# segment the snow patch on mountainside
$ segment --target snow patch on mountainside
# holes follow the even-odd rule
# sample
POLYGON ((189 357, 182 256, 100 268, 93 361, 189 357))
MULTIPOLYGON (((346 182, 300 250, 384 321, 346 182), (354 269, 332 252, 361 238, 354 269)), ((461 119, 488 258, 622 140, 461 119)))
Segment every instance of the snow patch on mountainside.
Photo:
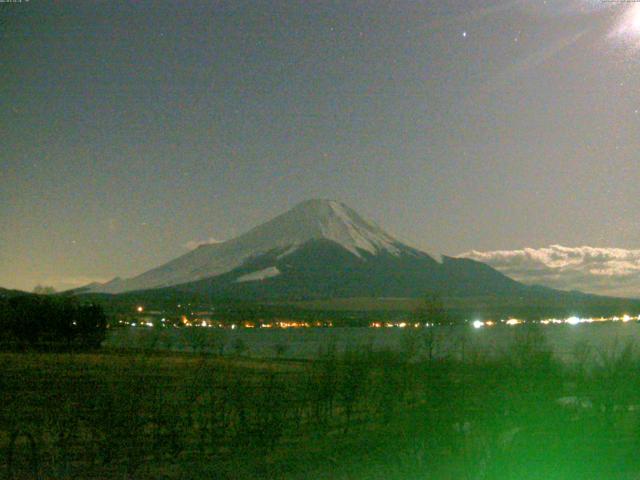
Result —
POLYGON ((258 271, 243 275, 237 278, 234 282, 244 282, 262 280, 280 275, 281 273, 277 267, 273 266, 258 271))

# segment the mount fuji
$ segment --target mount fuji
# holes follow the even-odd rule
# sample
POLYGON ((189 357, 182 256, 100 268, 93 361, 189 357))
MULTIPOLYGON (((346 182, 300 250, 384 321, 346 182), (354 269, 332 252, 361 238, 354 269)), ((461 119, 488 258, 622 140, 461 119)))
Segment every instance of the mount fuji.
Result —
POLYGON ((218 296, 257 299, 303 299, 358 296, 393 297, 414 297, 433 292, 460 296, 515 293, 528 288, 482 263, 468 259, 444 257, 439 261, 426 253, 402 243, 343 203, 331 200, 309 200, 236 238, 221 243, 202 245, 190 252, 167 263, 129 279, 118 278, 103 284, 93 283, 77 292, 117 293, 153 289, 166 289, 218 296))

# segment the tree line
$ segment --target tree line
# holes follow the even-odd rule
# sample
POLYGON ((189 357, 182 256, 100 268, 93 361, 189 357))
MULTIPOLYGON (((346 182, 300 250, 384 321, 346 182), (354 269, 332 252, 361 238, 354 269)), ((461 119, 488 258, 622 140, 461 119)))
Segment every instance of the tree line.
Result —
POLYGON ((43 295, 22 295, 8 298, 0 298, 0 346, 6 349, 14 348, 21 349, 39 348, 72 349, 98 348, 106 336, 107 318, 101 306, 94 304, 84 304, 71 297, 43 295))

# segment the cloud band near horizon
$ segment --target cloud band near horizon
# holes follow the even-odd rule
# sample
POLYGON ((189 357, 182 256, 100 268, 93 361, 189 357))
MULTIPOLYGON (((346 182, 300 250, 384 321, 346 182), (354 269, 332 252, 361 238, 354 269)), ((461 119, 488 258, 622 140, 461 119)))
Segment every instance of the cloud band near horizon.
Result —
POLYGON ((563 290, 579 290, 587 293, 640 298, 640 250, 583 246, 579 247, 567 247, 560 245, 552 245, 544 248, 526 248, 514 250, 482 251, 474 250, 458 255, 488 264, 513 279, 528 284, 536 284, 563 290))

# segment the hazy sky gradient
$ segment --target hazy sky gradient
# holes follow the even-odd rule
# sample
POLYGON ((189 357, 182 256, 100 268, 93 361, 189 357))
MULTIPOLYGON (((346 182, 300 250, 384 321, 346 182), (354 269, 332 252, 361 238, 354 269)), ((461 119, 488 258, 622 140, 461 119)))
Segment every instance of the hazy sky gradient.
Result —
POLYGON ((47 2, 35 0, 0 7, 0 286, 29 289, 39 282, 63 288, 117 276, 132 276, 186 252, 188 241, 230 238, 313 196, 340 199, 410 244, 434 253, 457 254, 464 251, 516 249, 554 244, 640 248, 640 148, 640 15, 633 4, 606 5, 596 1, 553 1, 243 2, 47 2))

